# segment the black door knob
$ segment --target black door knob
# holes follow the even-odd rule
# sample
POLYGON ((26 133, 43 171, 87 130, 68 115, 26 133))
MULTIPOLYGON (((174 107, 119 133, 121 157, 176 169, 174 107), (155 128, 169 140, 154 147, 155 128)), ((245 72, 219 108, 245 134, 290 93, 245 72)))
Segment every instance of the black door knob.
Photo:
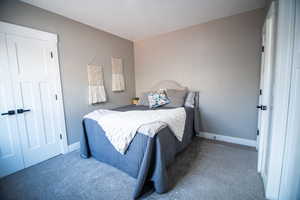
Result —
POLYGON ((259 105, 255 107, 258 109, 263 110, 267 110, 267 106, 263 105, 259 105))
POLYGON ((1 115, 14 115, 15 114, 15 110, 10 110, 6 113, 1 113, 1 115))
POLYGON ((17 113, 20 114, 24 113, 25 112, 29 112, 31 110, 29 109, 17 109, 17 113))

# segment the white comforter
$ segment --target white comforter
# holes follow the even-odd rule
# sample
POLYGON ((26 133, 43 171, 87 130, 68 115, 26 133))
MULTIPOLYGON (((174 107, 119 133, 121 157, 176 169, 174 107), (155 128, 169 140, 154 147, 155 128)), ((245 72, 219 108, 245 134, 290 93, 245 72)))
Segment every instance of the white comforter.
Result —
POLYGON ((106 137, 107 137, 118 152, 124 154, 128 147, 130 143, 138 131, 148 136, 153 137, 158 131, 167 126, 170 128, 178 140, 181 141, 184 133, 185 122, 186 118, 186 113, 184 108, 176 108, 174 109, 158 110, 136 111, 130 111, 122 112, 103 109, 97 110, 88 114, 83 118, 87 118, 95 120, 102 128, 105 132, 106 137))

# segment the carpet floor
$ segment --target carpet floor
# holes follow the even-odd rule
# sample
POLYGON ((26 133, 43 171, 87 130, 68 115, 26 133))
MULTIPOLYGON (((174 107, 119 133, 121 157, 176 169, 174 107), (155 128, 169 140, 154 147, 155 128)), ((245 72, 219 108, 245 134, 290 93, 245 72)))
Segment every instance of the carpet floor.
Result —
MULTIPOLYGON (((256 170, 257 162, 257 152, 252 148, 200 139, 196 138, 190 146, 185 151, 178 155, 175 162, 169 170, 172 185, 172 189, 168 192, 164 194, 151 193, 142 199, 150 200, 158 199, 187 200, 257 200, 264 199, 263 184, 256 170)), ((47 200, 99 200, 103 199, 108 200, 124 200, 131 199, 135 183, 135 180, 124 173, 110 166, 92 159, 81 159, 78 150, 65 155, 61 155, 3 178, 0 181, 0 199, 3 200, 32 200, 30 199, 47 200)))

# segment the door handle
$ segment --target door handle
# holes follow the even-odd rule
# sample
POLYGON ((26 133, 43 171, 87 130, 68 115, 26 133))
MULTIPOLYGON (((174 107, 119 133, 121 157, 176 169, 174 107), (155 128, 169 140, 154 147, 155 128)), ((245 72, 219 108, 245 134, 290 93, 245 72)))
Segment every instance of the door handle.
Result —
POLYGON ((23 114, 21 113, 32 111, 29 109, 17 109, 17 113, 19 114, 23 114))
POLYGON ((255 107, 258 109, 263 110, 267 110, 267 106, 263 105, 259 105, 255 107))
POLYGON ((15 114, 15 110, 10 110, 6 113, 1 113, 1 115, 14 115, 15 114))

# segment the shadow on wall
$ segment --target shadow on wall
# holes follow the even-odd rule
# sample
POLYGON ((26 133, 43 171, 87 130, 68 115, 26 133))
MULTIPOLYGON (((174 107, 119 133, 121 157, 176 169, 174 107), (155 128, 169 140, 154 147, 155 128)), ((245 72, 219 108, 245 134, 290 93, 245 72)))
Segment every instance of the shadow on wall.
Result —
POLYGON ((202 119, 203 119, 202 116, 202 114, 200 106, 200 91, 198 91, 198 96, 196 97, 197 99, 196 101, 198 102, 197 109, 195 115, 195 129, 198 135, 199 133, 200 132, 204 130, 204 125, 203 125, 204 123, 202 119))
POLYGON ((204 125, 202 124, 204 124, 202 119, 201 110, 199 107, 198 110, 199 120, 197 124, 198 128, 197 126, 198 133, 204 131, 204 125))

